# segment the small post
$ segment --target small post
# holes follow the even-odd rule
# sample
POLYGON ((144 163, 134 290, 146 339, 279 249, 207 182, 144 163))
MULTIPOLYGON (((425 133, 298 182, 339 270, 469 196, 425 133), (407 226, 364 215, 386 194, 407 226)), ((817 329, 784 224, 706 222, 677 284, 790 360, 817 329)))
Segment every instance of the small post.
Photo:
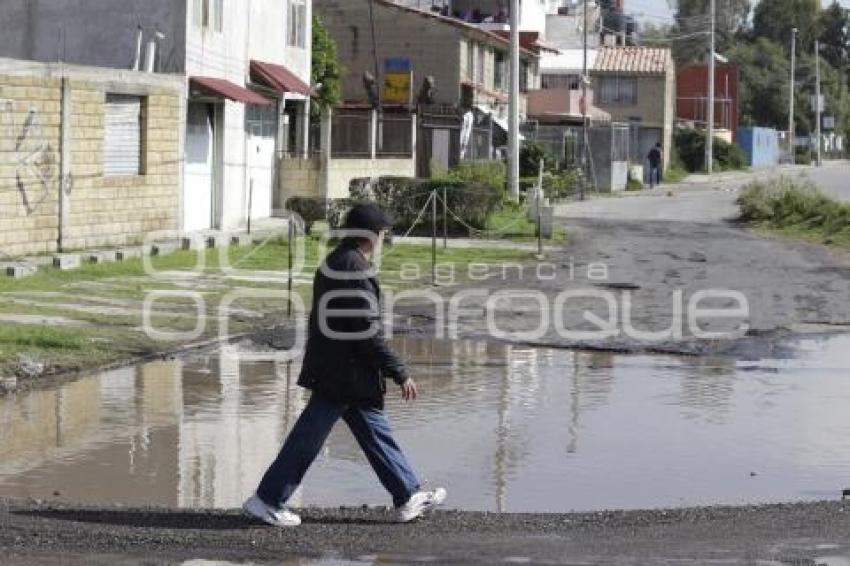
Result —
POLYGON ((445 186, 443 189, 443 236, 444 250, 447 249, 447 240, 448 236, 447 221, 448 212, 447 193, 447 189, 445 186))
POLYGON ((252 210, 252 206, 254 185, 254 180, 255 179, 251 178, 249 186, 248 204, 247 217, 247 233, 250 237, 251 233, 252 210))
POLYGON ((437 252, 437 194, 435 189, 431 194, 432 208, 432 286, 436 286, 436 274, 437 252))
POLYGON ((290 214, 288 226, 288 263, 287 286, 287 318, 291 319, 292 315, 292 304, 293 280, 293 241, 295 232, 294 228, 293 215, 290 214))
POLYGON ((542 158, 539 164, 539 173, 538 186, 536 198, 536 203, 538 242, 538 257, 542 258, 544 253, 543 248, 542 221, 542 203, 544 191, 543 190, 543 181, 544 161, 542 158))

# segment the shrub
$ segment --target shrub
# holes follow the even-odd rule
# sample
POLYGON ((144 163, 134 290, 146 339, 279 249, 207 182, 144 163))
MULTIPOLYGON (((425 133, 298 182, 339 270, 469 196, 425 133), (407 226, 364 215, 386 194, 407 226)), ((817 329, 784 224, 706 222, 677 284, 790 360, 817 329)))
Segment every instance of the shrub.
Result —
POLYGON ((304 224, 304 230, 306 234, 310 234, 314 223, 327 218, 328 206, 327 202, 323 199, 306 197, 293 197, 287 200, 286 208, 300 216, 304 224))
MULTIPOLYGON (((579 184, 582 178, 580 169, 569 169, 557 172, 550 172, 544 173, 543 180, 543 187, 546 198, 561 199, 571 197, 579 192, 579 184)), ((524 177, 520 179, 520 188, 521 192, 525 192, 537 186, 539 179, 538 175, 531 177, 524 177)))
MULTIPOLYGON (((484 230, 489 216, 501 205, 504 191, 490 185, 438 179, 430 180, 396 177, 382 177, 367 184, 359 183, 351 185, 351 198, 333 201, 328 214, 328 221, 333 228, 340 227, 346 211, 354 204, 361 202, 373 202, 388 212, 394 218, 394 229, 396 233, 406 233, 413 227, 413 233, 431 234, 430 207, 419 219, 418 224, 414 225, 432 192, 436 190, 439 198, 443 199, 444 191, 450 212, 447 224, 450 234, 470 234, 469 226, 476 230, 484 230)), ((438 203, 439 226, 442 231, 443 208, 441 199, 438 203)))
POLYGON ((629 178, 626 184, 625 189, 627 191, 640 191, 644 189, 644 185, 638 180, 633 178, 629 178))
POLYGON ((796 182, 786 177, 769 183, 763 182, 753 182, 744 187, 736 201, 741 211, 741 218, 746 221, 764 224, 776 228, 795 228, 814 233, 826 239, 843 238, 850 233, 850 204, 832 200, 819 191, 811 182, 796 182))
MULTIPOLYGON (((703 130, 687 128, 677 128, 674 133, 674 153, 689 172, 701 171, 705 169, 706 134, 703 130)), ((721 139, 715 138, 713 146, 714 154, 714 169, 719 171, 743 169, 746 165, 746 156, 737 144, 731 144, 721 139)))
POLYGON ((803 165, 810 165, 812 162, 812 156, 810 148, 800 147, 795 147, 795 163, 803 165))
POLYGON ((454 169, 436 174, 434 180, 487 185, 500 191, 504 191, 506 187, 507 170, 504 162, 496 160, 476 160, 472 161, 463 161, 454 169))
POLYGON ((538 142, 532 141, 527 141, 521 146, 519 159, 520 177, 536 177, 539 173, 539 165, 541 160, 544 160, 544 166, 545 170, 553 170, 556 163, 555 157, 547 151, 545 147, 538 142))

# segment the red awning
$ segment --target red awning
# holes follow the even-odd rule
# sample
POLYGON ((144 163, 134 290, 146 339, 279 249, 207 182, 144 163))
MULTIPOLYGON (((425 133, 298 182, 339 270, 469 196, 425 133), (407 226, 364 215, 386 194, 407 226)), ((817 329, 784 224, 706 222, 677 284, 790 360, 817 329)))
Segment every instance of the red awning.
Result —
POLYGON ((262 106, 267 106, 273 103, 270 100, 250 90, 226 80, 216 78, 192 76, 190 82, 192 87, 233 101, 262 106))
POLYGON ((284 66, 253 60, 250 62, 250 68, 252 81, 263 84, 281 93, 290 92, 310 96, 313 92, 309 85, 304 82, 284 66))

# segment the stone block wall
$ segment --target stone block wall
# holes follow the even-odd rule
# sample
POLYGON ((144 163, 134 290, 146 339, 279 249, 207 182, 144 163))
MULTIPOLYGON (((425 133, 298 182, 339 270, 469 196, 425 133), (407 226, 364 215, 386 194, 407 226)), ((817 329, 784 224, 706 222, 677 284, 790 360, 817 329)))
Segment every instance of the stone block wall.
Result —
POLYGON ((185 96, 183 80, 176 77, 68 66, 59 72, 57 66, 30 63, 16 64, 0 59, 0 95, 0 258, 129 244, 141 241, 147 232, 179 229, 181 182, 181 151, 182 111, 185 96), (105 112, 106 95, 112 93, 142 96, 142 174, 122 177, 104 176, 105 112), (63 90, 66 108, 71 122, 63 124, 63 90), (65 190, 65 214, 60 213, 60 193, 65 190), (63 128, 68 147, 62 150, 63 128))

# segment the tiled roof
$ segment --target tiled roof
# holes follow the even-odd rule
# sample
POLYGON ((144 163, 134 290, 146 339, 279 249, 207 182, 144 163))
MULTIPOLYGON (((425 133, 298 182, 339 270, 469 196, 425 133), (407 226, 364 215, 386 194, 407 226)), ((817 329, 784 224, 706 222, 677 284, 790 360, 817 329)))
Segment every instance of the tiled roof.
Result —
POLYGON ((644 74, 665 74, 672 54, 668 48, 664 48, 629 46, 620 47, 603 47, 599 50, 593 70, 599 72, 614 72, 644 74))

